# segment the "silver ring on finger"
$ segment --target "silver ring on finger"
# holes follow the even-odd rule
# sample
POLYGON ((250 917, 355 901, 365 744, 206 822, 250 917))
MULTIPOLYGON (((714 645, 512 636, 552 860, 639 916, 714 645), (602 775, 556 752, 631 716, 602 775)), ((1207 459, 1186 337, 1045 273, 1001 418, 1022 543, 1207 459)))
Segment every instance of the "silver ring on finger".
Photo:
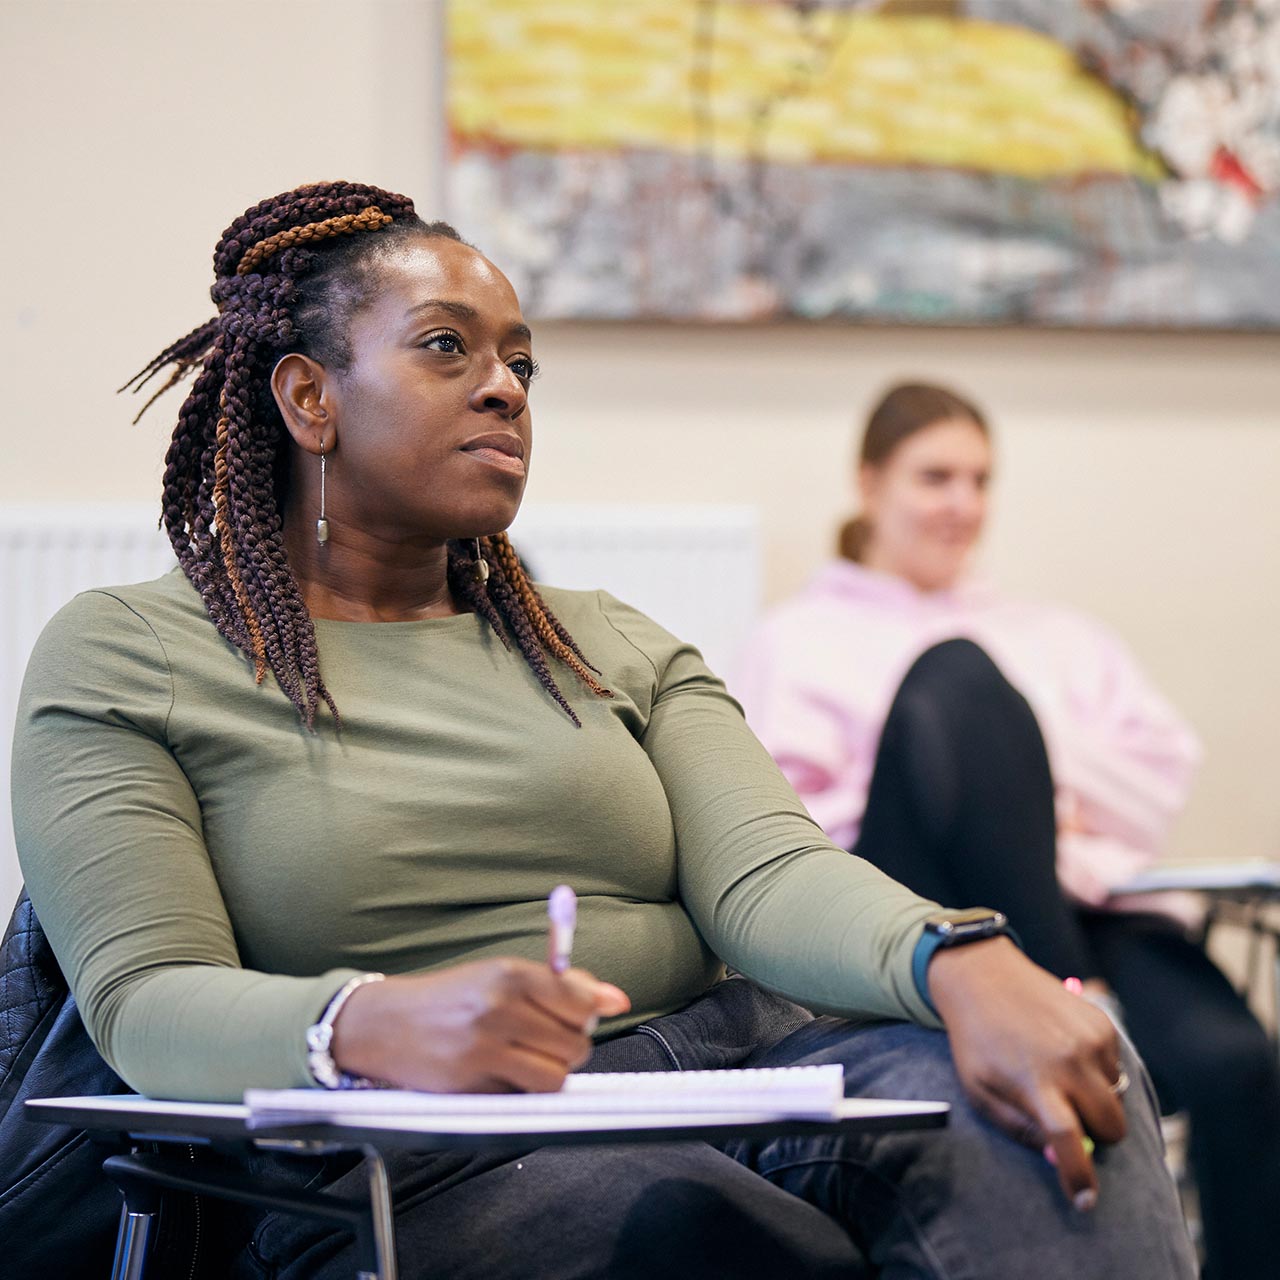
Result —
POLYGON ((1115 1082, 1108 1086, 1110 1090, 1116 1096, 1121 1097, 1126 1093, 1130 1085, 1130 1078, 1125 1070, 1122 1067, 1118 1069, 1118 1077, 1115 1082))

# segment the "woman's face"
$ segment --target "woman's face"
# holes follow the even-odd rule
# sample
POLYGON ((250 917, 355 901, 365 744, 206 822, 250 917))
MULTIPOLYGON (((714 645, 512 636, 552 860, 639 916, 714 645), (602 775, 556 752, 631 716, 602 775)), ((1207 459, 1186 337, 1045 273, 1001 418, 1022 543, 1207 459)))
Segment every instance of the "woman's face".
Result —
POLYGON ((882 464, 864 464, 858 476, 864 510, 872 530, 865 561, 869 568, 901 576, 923 591, 943 590, 955 584, 984 525, 987 508, 987 489, 992 465, 988 437, 969 419, 948 419, 925 427, 903 440, 882 464))
POLYGON ((334 521, 351 522, 368 534, 400 541, 407 536, 441 540, 488 535, 507 528, 517 512, 526 482, 532 442, 528 387, 536 372, 530 335, 511 284, 485 257, 463 245, 441 237, 407 241, 378 267, 377 287, 370 302, 350 321, 350 367, 326 374, 327 405, 336 432, 329 458, 329 514, 334 521))

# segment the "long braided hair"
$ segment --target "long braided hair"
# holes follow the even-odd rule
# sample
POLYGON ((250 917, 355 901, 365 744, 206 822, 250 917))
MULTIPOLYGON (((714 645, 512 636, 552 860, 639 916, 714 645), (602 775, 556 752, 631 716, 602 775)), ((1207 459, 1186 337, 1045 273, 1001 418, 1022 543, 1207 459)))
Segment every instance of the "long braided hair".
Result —
MULTIPOLYGON (((287 561, 281 512, 288 493, 288 437, 268 380, 281 355, 298 351, 339 370, 349 366, 348 322, 377 287, 376 265, 397 242, 416 237, 462 239, 448 223, 421 221, 408 198, 358 183, 330 182, 304 186, 263 201, 232 222, 214 250, 216 316, 163 350, 120 390, 140 391, 159 371, 170 368, 169 377, 142 407, 139 418, 161 394, 198 369, 193 386, 182 406, 166 457, 161 518, 182 568, 221 635, 252 659, 258 684, 271 672, 310 729, 323 702, 337 719, 338 711, 321 675, 314 624, 287 561)), ((451 541, 447 547, 448 582, 454 597, 485 619, 508 648, 513 641, 547 692, 578 726, 581 722, 555 681, 548 658, 567 666, 597 697, 613 696, 595 677, 599 675, 529 581, 505 532, 477 540, 451 541), (487 584, 477 574, 477 554, 488 564, 487 584)))

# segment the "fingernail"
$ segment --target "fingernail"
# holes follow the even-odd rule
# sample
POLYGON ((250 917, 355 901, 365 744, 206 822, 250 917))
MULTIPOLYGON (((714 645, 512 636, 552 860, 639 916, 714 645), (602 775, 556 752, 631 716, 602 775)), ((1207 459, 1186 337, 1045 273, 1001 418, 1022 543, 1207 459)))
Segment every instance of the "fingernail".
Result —
POLYGON ((1058 1161, 1054 1148, 1047 1144, 1043 1149, 1043 1155, 1045 1160, 1053 1167, 1057 1167, 1058 1161))
POLYGON ((583 1028, 584 1035, 590 1036, 594 1034, 599 1025, 599 1017, 596 1015, 592 1015, 587 1020, 583 1028))
POLYGON ((1095 1143, 1087 1134, 1082 1137, 1082 1144, 1087 1155, 1092 1156, 1095 1151, 1095 1143))
POLYGON ((1086 1188, 1076 1193, 1073 1203, 1076 1210, 1082 1212, 1092 1211, 1096 1207, 1097 1199, 1097 1194, 1095 1190, 1086 1188))
POLYGON ((1063 987, 1070 993, 1080 995, 1083 993, 1083 985, 1081 981, 1078 977, 1071 976, 1063 979, 1063 987))

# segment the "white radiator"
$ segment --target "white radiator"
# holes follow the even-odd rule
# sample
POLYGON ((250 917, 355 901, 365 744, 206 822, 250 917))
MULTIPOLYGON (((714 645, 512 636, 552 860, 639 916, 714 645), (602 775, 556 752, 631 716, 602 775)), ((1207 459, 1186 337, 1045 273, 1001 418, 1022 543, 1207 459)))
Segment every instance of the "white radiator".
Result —
MULTIPOLYGON (((759 608, 761 571, 757 514, 754 508, 722 506, 555 506, 525 509, 510 534, 541 582, 578 589, 604 588, 653 617, 676 634, 699 645, 713 670, 726 670, 759 608)), ((16 699, 29 653, 46 621, 74 594, 89 587, 141 581, 158 576, 174 563, 166 537, 156 529, 156 506, 6 506, 0 509, 0 798, 0 927, 16 897, 20 881, 13 841, 8 776, 16 699)))

